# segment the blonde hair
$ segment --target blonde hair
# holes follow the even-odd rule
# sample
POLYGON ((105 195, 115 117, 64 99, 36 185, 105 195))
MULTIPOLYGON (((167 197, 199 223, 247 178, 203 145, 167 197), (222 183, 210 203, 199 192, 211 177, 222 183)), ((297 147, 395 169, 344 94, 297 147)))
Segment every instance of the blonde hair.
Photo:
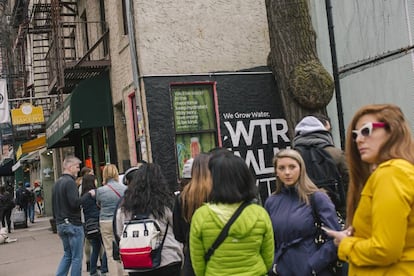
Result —
POLYGON ((212 184, 211 175, 208 166, 208 164, 210 157, 208 154, 201 153, 196 156, 193 162, 191 174, 192 177, 189 183, 184 187, 180 197, 181 197, 182 210, 182 214, 185 220, 189 223, 191 222, 191 219, 196 209, 200 207, 204 202, 208 201, 209 196, 212 188, 212 184))
MULTIPOLYGON (((285 149, 280 151, 274 156, 273 163, 275 171, 275 175, 277 176, 277 163, 279 159, 284 158, 290 158, 296 161, 300 168, 300 172, 298 180, 296 185, 297 187, 297 192, 301 201, 309 205, 309 196, 317 191, 326 192, 322 189, 319 189, 312 181, 308 176, 306 172, 306 169, 304 161, 299 152, 295 150, 291 149, 285 149)), ((276 177, 276 189, 274 193, 275 194, 281 193, 283 186, 284 188, 284 183, 282 182, 276 177)))
POLYGON ((109 180, 113 179, 118 182, 119 180, 119 173, 117 167, 113 164, 106 164, 103 170, 103 183, 106 184, 109 180))

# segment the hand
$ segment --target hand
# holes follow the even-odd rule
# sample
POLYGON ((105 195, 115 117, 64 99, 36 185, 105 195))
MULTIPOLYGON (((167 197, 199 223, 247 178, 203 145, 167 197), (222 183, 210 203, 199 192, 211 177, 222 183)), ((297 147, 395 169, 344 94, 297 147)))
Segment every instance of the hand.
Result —
POLYGON ((343 238, 352 236, 354 231, 353 227, 351 226, 346 229, 342 231, 337 231, 323 227, 322 229, 326 232, 328 236, 330 236, 334 238, 334 243, 337 247, 343 238))
POLYGON ((95 197, 96 192, 94 191, 96 190, 92 189, 88 192, 90 193, 92 197, 95 197))

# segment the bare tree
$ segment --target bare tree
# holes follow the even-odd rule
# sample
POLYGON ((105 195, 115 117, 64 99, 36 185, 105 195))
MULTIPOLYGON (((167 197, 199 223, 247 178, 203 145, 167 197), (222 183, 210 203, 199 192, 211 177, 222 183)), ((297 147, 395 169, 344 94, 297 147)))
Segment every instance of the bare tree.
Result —
POLYGON ((268 58, 268 63, 272 70, 274 75, 280 92, 285 113, 289 129, 289 134, 292 139, 294 132, 294 127, 299 120, 304 116, 310 113, 318 112, 326 114, 326 107, 333 95, 334 83, 332 78, 319 61, 316 51, 316 35, 313 28, 309 12, 308 0, 265 0, 269 27, 271 51, 268 58))

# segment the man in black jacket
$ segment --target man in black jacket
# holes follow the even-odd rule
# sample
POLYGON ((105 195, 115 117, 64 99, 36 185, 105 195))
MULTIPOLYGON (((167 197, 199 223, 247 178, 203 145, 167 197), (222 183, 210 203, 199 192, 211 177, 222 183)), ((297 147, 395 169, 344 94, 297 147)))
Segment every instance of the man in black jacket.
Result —
POLYGON ((67 156, 63 162, 63 175, 58 179, 53 188, 52 195, 52 204, 53 216, 56 222, 57 228, 57 232, 62 241, 64 250, 64 254, 57 270, 56 275, 67 275, 70 268, 71 268, 71 275, 81 275, 82 267, 84 232, 81 220, 81 211, 80 206, 81 202, 77 185, 75 181, 76 178, 80 169, 79 166, 81 162, 76 156, 67 156))

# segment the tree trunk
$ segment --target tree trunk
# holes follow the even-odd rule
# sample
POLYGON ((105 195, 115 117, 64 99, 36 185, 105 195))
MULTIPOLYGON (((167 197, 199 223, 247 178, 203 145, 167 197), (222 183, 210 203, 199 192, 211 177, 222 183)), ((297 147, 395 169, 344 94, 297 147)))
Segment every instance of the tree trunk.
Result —
POLYGON ((309 13, 308 0, 266 0, 267 17, 268 19, 271 51, 269 55, 268 62, 274 74, 281 96, 289 131, 290 138, 294 137, 294 128, 303 116, 313 113, 321 113, 326 114, 326 107, 332 98, 333 94, 334 84, 333 80, 329 73, 324 69, 317 56, 316 51, 316 35, 314 31, 309 13))

